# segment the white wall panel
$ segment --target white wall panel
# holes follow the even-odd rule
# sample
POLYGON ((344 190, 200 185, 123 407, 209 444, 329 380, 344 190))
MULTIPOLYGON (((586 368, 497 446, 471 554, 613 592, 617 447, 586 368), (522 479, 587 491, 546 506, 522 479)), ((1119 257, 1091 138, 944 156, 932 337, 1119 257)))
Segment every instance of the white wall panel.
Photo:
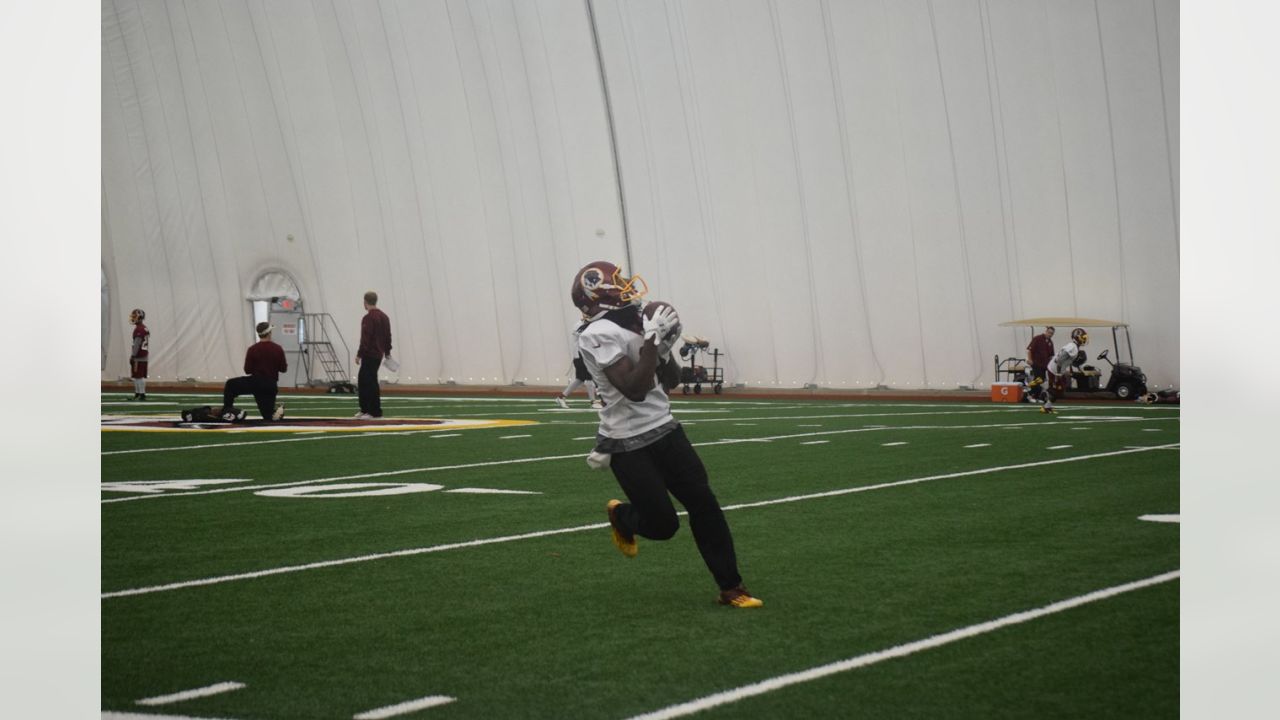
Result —
MULTIPOLYGON (((566 298, 573 271, 592 258, 628 262, 648 278, 653 296, 676 304, 687 328, 725 350, 728 380, 753 386, 952 387, 989 382, 992 355, 1019 354, 1026 337, 996 325, 1018 316, 1073 313, 1132 322, 1138 360, 1158 385, 1178 383, 1178 6, 1170 0, 901 0, 591 1, 603 65, 598 65, 587 0, 388 0, 356 3, 326 0, 103 0, 103 263, 116 316, 144 306, 153 335, 153 376, 162 379, 235 375, 250 334, 245 290, 262 271, 283 270, 298 282, 308 311, 332 313, 352 345, 358 337, 361 293, 375 288, 392 320, 403 380, 555 384, 567 370, 566 335, 577 317, 566 298), (610 137, 602 72, 607 79, 617 156, 610 137)), ((108 334, 106 379, 125 374, 124 332, 108 334)))

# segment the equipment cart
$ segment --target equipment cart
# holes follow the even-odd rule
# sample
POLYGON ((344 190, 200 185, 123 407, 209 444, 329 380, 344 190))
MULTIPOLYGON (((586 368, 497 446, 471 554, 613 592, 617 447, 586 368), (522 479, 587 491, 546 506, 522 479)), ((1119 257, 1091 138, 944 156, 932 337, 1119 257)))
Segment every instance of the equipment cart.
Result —
POLYGON ((721 394, 723 390, 724 370, 718 363, 719 357, 723 355, 718 349, 708 350, 709 342, 701 338, 686 336, 679 352, 681 359, 688 358, 689 366, 680 368, 680 381, 682 385, 682 394, 689 394, 691 386, 695 394, 701 394, 703 384, 711 385, 715 394, 721 394), (711 369, 697 363, 698 353, 709 353, 714 361, 711 369))

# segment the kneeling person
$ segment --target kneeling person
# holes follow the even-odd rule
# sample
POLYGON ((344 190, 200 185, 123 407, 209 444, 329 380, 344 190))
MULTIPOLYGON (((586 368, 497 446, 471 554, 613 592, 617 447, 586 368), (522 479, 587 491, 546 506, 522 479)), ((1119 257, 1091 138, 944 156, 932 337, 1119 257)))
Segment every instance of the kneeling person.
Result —
POLYGON ((669 305, 643 315, 636 302, 644 293, 643 279, 622 277, 620 269, 607 262, 592 262, 577 273, 571 288, 571 299, 587 320, 577 336, 580 353, 604 400, 593 461, 600 465, 604 456, 629 502, 610 500, 606 507, 615 545, 629 558, 637 555, 636 535, 653 540, 669 540, 679 529, 679 519, 668 492, 686 508, 696 546, 719 588, 718 603, 740 608, 762 607, 763 603, 743 587, 729 525, 708 482, 706 470, 679 423, 672 417, 667 391, 679 383, 678 365, 670 356, 671 346, 680 333, 679 319, 669 305))
POLYGON ((250 394, 254 396, 258 408, 264 420, 271 421, 283 419, 284 406, 275 404, 278 391, 278 374, 288 370, 287 360, 282 347, 271 340, 273 328, 268 322, 259 322, 256 327, 259 341, 247 349, 243 368, 247 375, 229 379, 224 386, 222 409, 219 414, 223 416, 234 414, 234 400, 241 395, 250 394))

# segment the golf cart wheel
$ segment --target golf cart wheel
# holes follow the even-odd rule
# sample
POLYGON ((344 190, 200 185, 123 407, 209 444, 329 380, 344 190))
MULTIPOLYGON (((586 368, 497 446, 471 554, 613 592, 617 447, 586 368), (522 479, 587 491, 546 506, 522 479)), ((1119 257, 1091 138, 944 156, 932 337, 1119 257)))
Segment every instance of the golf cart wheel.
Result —
POLYGON ((682 394, 685 395, 689 394, 690 390, 689 384, 688 386, 687 384, 682 386, 682 394))
POLYGON ((714 393, 718 395, 718 394, 722 394, 723 390, 722 384, 717 383, 714 387, 714 393))
POLYGON ((1125 400, 1129 400, 1134 398, 1136 394, 1136 390, 1135 386, 1129 383, 1121 383, 1116 387, 1115 392, 1118 399, 1125 400))
POLYGON ((701 394, 702 390, 701 385, 699 384, 695 384, 694 389, 694 393, 697 394, 701 394))

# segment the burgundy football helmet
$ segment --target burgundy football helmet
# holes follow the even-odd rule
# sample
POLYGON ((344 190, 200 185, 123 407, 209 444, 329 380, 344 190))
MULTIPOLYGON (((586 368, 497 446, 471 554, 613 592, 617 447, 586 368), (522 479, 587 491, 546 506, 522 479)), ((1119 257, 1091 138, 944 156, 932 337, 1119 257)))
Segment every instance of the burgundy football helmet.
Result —
POLYGON ((647 286, 643 278, 638 275, 627 277, 623 276, 620 268, 614 264, 606 261, 596 261, 586 265, 576 273, 571 286, 571 301, 587 320, 597 319, 608 311, 622 308, 633 304, 647 293, 647 286))

